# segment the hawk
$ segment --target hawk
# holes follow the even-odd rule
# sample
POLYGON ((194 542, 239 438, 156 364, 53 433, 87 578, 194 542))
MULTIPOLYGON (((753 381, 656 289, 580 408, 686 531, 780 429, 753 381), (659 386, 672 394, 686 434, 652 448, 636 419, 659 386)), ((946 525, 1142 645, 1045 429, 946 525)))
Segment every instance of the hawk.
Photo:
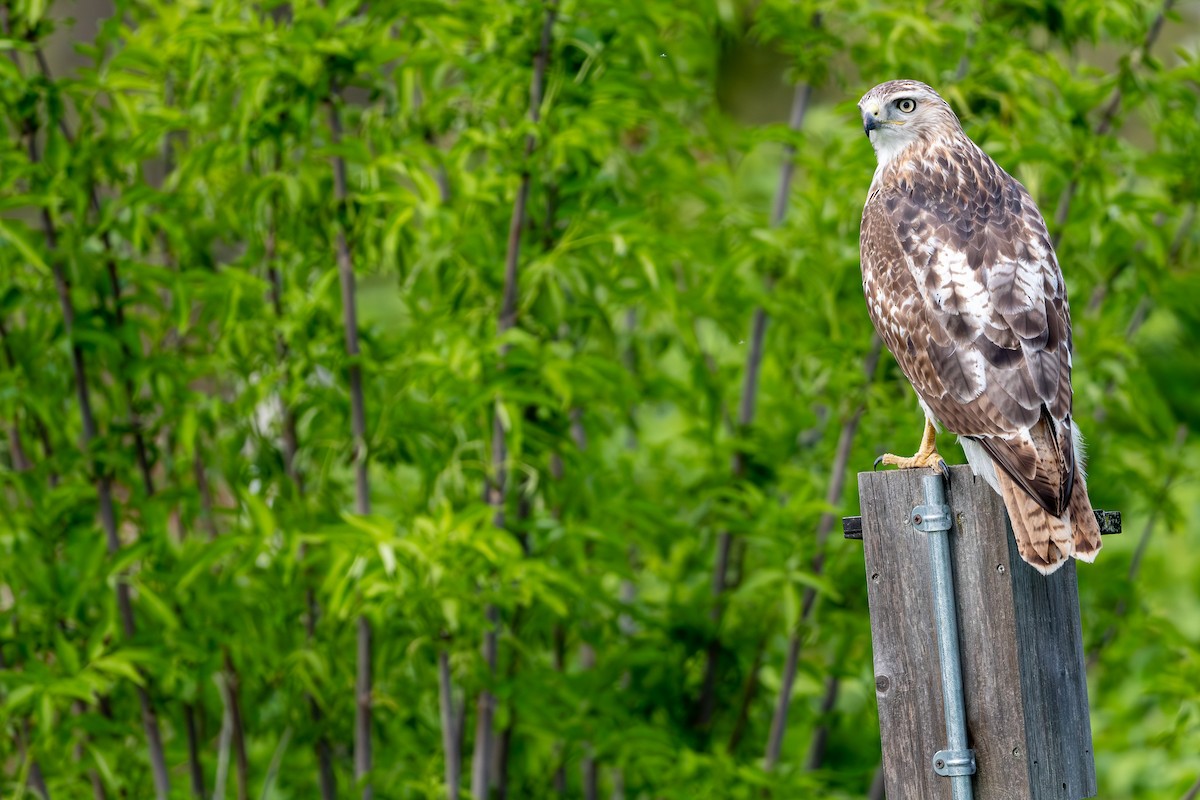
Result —
POLYGON ((879 461, 902 468, 945 467, 934 443, 937 424, 958 435, 973 472, 987 481, 1004 499, 1021 557, 1043 574, 1051 574, 1071 557, 1092 562, 1101 548, 1100 533, 1086 489, 1080 433, 1072 417, 1070 317, 1064 282, 1043 218, 1028 192, 967 137, 951 107, 927 84, 899 79, 873 87, 857 105, 878 162, 862 216, 860 249, 864 291, 872 323, 918 394, 926 419, 920 449, 911 459, 885 453, 879 461))

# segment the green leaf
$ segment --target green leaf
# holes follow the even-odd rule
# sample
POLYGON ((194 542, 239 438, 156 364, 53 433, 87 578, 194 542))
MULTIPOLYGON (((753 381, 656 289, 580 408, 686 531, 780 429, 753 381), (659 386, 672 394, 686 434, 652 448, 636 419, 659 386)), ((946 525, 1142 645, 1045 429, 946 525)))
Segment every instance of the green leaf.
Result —
POLYGON ((27 264, 43 275, 49 276, 51 272, 40 254, 30 241, 31 236, 23 223, 16 220, 0 217, 0 238, 12 245, 18 252, 27 264))

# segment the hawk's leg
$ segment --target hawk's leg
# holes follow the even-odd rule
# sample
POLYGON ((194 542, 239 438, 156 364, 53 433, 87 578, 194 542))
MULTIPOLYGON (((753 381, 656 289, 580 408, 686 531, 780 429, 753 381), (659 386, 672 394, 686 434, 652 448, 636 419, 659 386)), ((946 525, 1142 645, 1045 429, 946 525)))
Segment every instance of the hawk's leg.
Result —
POLYGON ((921 443, 917 453, 911 457, 901 457, 888 453, 881 455, 874 463, 875 467, 880 464, 896 466, 901 469, 907 469, 927 467, 938 471, 943 474, 947 474, 947 467, 944 460, 936 451, 936 430, 931 421, 927 418, 921 443))

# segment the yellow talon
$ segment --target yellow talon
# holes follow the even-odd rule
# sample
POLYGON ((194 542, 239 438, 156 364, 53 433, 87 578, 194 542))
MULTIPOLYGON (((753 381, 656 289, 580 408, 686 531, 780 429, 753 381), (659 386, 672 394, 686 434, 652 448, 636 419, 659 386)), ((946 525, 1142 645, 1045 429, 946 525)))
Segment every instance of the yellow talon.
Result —
POLYGON ((928 467, 945 474, 949 471, 944 460, 936 450, 936 430, 931 422, 927 418, 920 447, 915 455, 911 457, 903 457, 888 453, 879 456, 874 463, 876 467, 880 464, 895 466, 901 469, 908 469, 928 467))

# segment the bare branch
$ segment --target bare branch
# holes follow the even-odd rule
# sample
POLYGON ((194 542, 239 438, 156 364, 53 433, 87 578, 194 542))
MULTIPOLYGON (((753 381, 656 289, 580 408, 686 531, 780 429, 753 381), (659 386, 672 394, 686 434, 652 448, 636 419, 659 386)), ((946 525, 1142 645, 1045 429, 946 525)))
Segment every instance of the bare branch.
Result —
POLYGON ((223 705, 222 725, 220 731, 218 741, 218 755, 216 773, 214 781, 215 786, 213 794, 213 800, 224 800, 227 781, 230 752, 233 734, 233 716, 229 694, 228 687, 223 674, 218 672, 213 677, 218 687, 223 705))
MULTIPOLYGON (((351 401, 351 425, 354 445, 352 453, 356 479, 356 512, 364 516, 371 512, 368 476, 368 453, 357 319, 355 276, 351 254, 343 223, 340 219, 336 227, 336 254, 341 286, 343 318, 351 401)), ((372 800, 373 789, 367 778, 372 768, 371 734, 372 678, 372 635, 370 623, 365 616, 359 616, 357 626, 357 659, 355 701, 354 757, 356 779, 362 782, 362 800, 372 800)), ((339 210, 345 213, 347 202, 346 164, 343 158, 335 153, 331 158, 335 197, 339 210)), ((342 126, 339 109, 340 92, 335 82, 331 87, 329 106, 329 120, 332 143, 336 149, 342 141, 342 126)))
POLYGON ((227 649, 224 654, 226 681, 226 689, 231 717, 232 743, 238 774, 236 786, 238 800, 249 800, 248 789, 249 769, 246 749, 244 724, 240 701, 240 678, 227 649))
POLYGON ((190 785, 193 796, 199 800, 204 800, 206 796, 203 771, 199 754, 198 737, 196 722, 196 708, 191 702, 183 702, 183 708, 186 738, 187 742, 190 785))
MULTIPOLYGON (((806 769, 811 771, 819 768, 823 762, 828 740, 828 726, 822 721, 814 734, 806 762, 806 769)), ((826 689, 820 709, 821 718, 828 716, 835 706, 840 684, 839 679, 836 675, 829 675, 826 679, 826 689)))
MULTIPOLYGON (((493 724, 495 705, 495 698, 491 691, 486 689, 480 692, 477 702, 477 719, 472 768, 472 781, 471 792, 473 797, 486 798, 491 784, 491 769, 493 757, 493 724)), ((482 653, 488 676, 495 678, 497 663, 497 628, 499 621, 498 611, 494 605, 488 607, 486 613, 489 625, 482 642, 482 653)))
MULTIPOLYGON (((502 335, 516 324, 519 275, 518 270, 522 230, 525 226, 531 179, 529 163, 537 141, 531 131, 525 142, 525 160, 511 217, 506 248, 503 296, 497 324, 498 336, 502 335)), ((492 780, 493 722, 495 699, 486 687, 479 695, 472 773, 471 790, 474 797, 485 799, 492 780)), ((499 407, 502 400, 497 398, 497 408, 493 415, 491 475, 485 487, 485 498, 494 508, 493 522, 498 528, 505 525, 504 503, 507 492, 507 442, 499 407)), ((534 59, 531 81, 528 114, 530 122, 535 125, 540 121, 545 77, 549 62, 552 30, 558 13, 557 0, 548 0, 537 52, 534 59)), ((496 628, 499 618, 495 608, 489 606, 488 617, 492 625, 484 635, 483 651, 489 677, 494 679, 496 666, 496 628)))
POLYGON ((458 800, 461 775, 461 741, 455 728, 456 724, 454 712, 449 654, 443 649, 438 651, 439 707, 442 726, 442 734, 445 757, 445 771, 447 800, 458 800))

